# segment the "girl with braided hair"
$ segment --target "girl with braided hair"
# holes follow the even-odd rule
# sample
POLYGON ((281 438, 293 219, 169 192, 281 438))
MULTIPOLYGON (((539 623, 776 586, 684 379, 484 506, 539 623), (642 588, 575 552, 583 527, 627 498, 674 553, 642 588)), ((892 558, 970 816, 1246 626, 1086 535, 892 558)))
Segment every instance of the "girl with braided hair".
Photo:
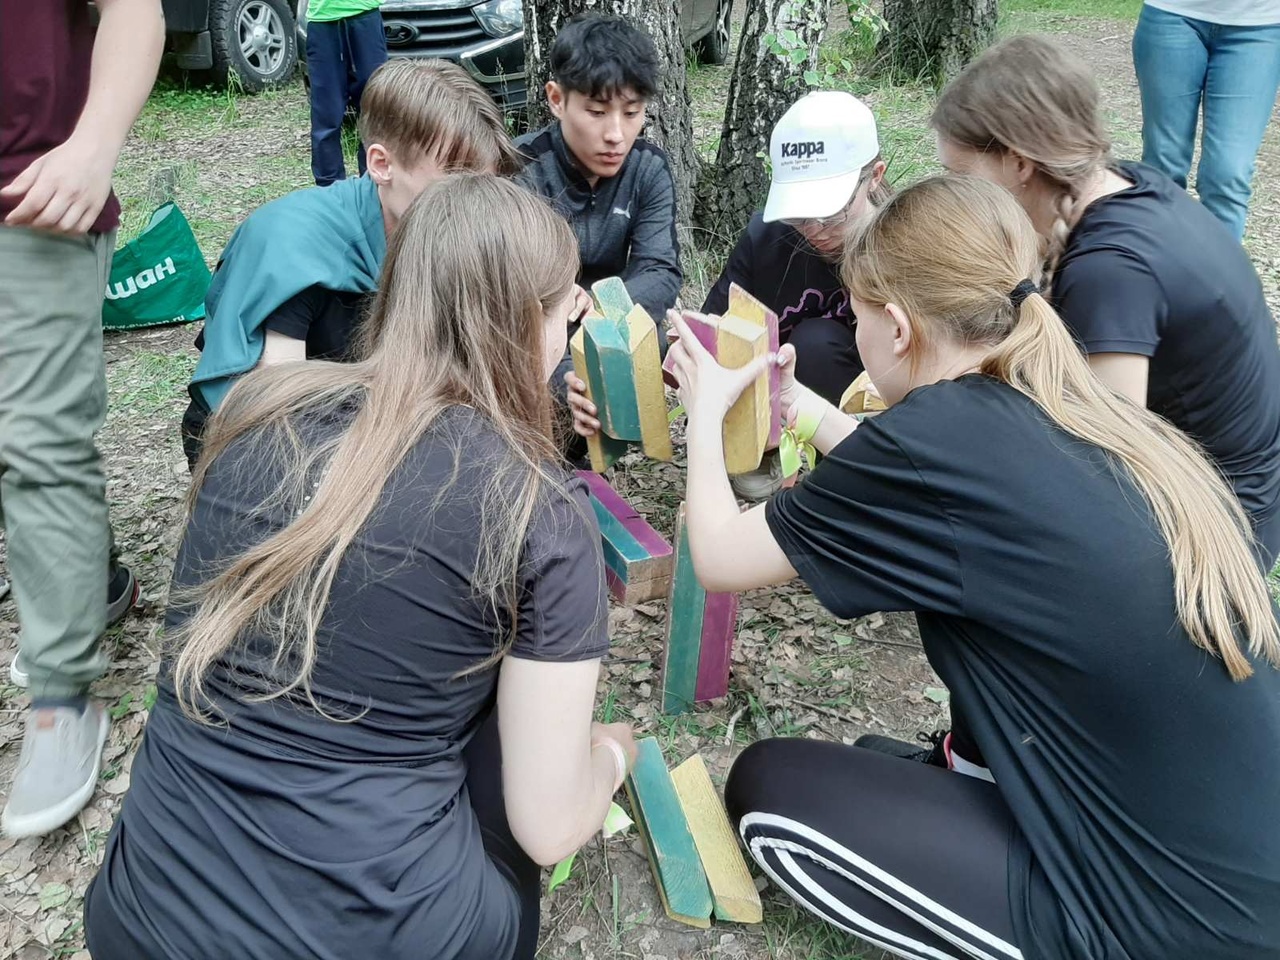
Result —
POLYGON ((932 117, 943 164, 953 172, 974 174, 1004 186, 1018 200, 1045 243, 1050 300, 1087 355, 1092 369, 1113 389, 1162 416, 1203 445, 1234 490, 1251 520, 1259 561, 1269 569, 1280 551, 1280 347, 1257 273, 1235 237, 1214 216, 1165 175, 1140 164, 1113 162, 1100 111, 1098 89, 1086 64, 1046 39, 1030 35, 1013 37, 989 49, 943 91, 932 117))

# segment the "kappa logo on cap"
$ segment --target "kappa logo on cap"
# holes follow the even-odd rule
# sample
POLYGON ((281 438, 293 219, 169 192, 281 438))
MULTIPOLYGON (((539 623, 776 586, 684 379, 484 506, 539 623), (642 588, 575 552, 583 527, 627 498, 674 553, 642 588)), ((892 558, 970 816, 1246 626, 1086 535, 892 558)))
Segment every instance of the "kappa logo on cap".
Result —
POLYGON ((788 158, 805 159, 812 156, 820 156, 825 154, 825 141, 785 142, 781 145, 781 157, 788 158))

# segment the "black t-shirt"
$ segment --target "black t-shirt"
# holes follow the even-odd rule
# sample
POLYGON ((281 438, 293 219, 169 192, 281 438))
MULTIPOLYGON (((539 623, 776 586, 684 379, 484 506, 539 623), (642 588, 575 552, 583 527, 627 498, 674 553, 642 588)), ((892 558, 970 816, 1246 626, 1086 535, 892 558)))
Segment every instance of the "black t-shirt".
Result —
POLYGON ((1133 484, 1112 466, 1104 452, 1055 428, 1029 399, 1006 385, 972 375, 917 389, 890 410, 863 424, 794 489, 777 494, 766 508, 770 528, 800 575, 835 615, 852 618, 876 611, 916 611, 926 654, 963 712, 1021 831, 1010 866, 1013 921, 1024 955, 1049 960, 1143 960, 1189 956, 1202 960, 1253 960, 1280 955, 1280 671, 1261 663, 1245 682, 1233 684, 1222 664, 1192 643, 1177 620, 1172 570, 1157 525, 1133 484))
MULTIPOLYGON (((1134 186, 1090 204, 1071 233, 1054 282, 1054 305, 1087 353, 1125 353, 1150 357, 1147 406, 1199 441, 1214 459, 1257 525, 1280 513, 1280 353, 1276 329, 1258 277, 1243 248, 1218 219, 1163 174, 1139 164, 1121 164, 1116 171, 1134 186)), ((1279 539, 1268 545, 1271 558, 1280 552, 1279 539)), ((1272 535, 1280 539, 1279 522, 1272 535)))
MULTIPOLYGON (((99 879, 115 913, 156 956, 270 958, 491 960, 512 955, 520 915, 515 891, 485 854, 478 824, 467 803, 463 749, 495 703, 498 668, 459 675, 496 652, 495 617, 470 588, 478 550, 481 497, 505 448, 480 416, 456 407, 444 415, 395 471, 376 510, 341 563, 321 632, 311 688, 327 712, 348 722, 324 718, 298 698, 244 703, 243 695, 270 682, 270 647, 256 634, 221 658, 207 680, 210 695, 227 716, 228 726, 202 726, 181 714, 165 667, 123 809, 99 879), (457 448, 463 451, 459 473, 453 476, 457 448)), ((598 529, 582 484, 565 477, 570 499, 549 495, 526 536, 519 632, 509 656, 546 661, 598 659, 608 648, 606 605, 598 529)), ((244 438, 214 462, 199 493, 176 563, 174 586, 187 588, 288 521, 283 509, 263 502, 279 481, 279 467, 253 438, 244 438)), ((166 621, 170 632, 182 622, 183 611, 174 608, 166 621)))
MULTIPOLYGON (((264 329, 306 342, 306 358, 339 361, 348 359, 356 330, 372 297, 363 294, 335 291, 319 286, 312 286, 291 297, 274 310, 263 323, 264 329)), ((203 329, 198 333, 195 344, 198 349, 204 350, 204 333, 203 329)))
POLYGON ((818 317, 838 319, 851 325, 854 321, 849 297, 840 278, 839 265, 819 255, 795 229, 781 222, 766 223, 757 211, 740 237, 721 275, 706 297, 701 312, 721 315, 727 308, 730 282, 736 283, 775 311, 779 318, 780 340, 785 343, 792 328, 806 319, 818 317))

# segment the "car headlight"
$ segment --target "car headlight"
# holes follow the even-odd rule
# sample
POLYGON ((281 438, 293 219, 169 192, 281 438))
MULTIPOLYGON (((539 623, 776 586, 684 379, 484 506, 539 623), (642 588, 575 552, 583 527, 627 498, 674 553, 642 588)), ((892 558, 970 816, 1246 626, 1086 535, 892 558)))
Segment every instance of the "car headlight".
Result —
POLYGON ((473 12, 481 26, 490 36, 499 37, 509 36, 523 29, 522 0, 490 0, 474 7, 473 12))

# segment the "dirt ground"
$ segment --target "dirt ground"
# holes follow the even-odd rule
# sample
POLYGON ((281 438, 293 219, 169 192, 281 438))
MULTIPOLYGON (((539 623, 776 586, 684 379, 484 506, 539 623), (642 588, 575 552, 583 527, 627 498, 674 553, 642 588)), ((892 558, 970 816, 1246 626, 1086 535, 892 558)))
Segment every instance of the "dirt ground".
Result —
MULTIPOLYGON (((181 527, 187 476, 177 431, 193 359, 194 328, 177 328, 108 335, 106 344, 112 410, 100 439, 106 458, 113 523, 125 557, 144 585, 140 608, 106 639, 112 667, 95 689, 115 718, 104 759, 101 788, 78 819, 43 840, 0 840, 0 959, 84 958, 80 904, 129 781, 129 769, 154 692, 168 579, 181 527)), ((835 620, 799 585, 743 595, 730 695, 676 719, 661 715, 658 696, 664 603, 611 610, 614 645, 599 691, 606 718, 634 721, 638 735, 657 736, 670 766, 699 751, 719 784, 736 754, 754 740, 779 734, 849 741, 867 731, 908 737, 944 724, 946 694, 925 661, 910 617, 878 614, 853 622, 835 620)), ((763 882, 766 921, 754 927, 717 923, 707 932, 682 926, 665 918, 635 834, 589 845, 579 857, 571 880, 543 901, 542 958, 718 958, 845 960, 879 953, 809 918, 763 882)), ((245 211, 306 181, 306 103, 301 84, 268 96, 235 100, 205 96, 197 107, 215 114, 174 133, 162 113, 146 115, 128 143, 118 184, 131 225, 140 223, 159 191, 174 189, 211 259, 245 211)), ((1051 30, 1093 64, 1100 79, 1120 157, 1140 154, 1137 90, 1129 57, 1130 22, 1025 15, 1012 22, 1013 28, 1051 30)), ((873 104, 898 169, 928 170, 933 151, 924 123, 929 95, 917 89, 881 88, 852 77, 848 85, 873 104)), ((1259 161, 1249 242, 1273 308, 1280 307, 1280 130, 1274 122, 1259 161)), ((668 536, 683 485, 682 450, 673 465, 630 459, 615 473, 614 486, 668 536)), ((6 792, 18 754, 26 699, 14 687, 0 686, 0 792, 6 792)), ((728 81, 728 68, 698 68, 692 84, 699 134, 704 144, 713 141, 728 81)), ((0 609, 0 665, 7 664, 17 644, 16 610, 8 601, 0 609)), ((714 264, 691 269, 689 300, 699 300, 714 264)), ((191 110, 183 92, 169 92, 174 109, 191 110)))

